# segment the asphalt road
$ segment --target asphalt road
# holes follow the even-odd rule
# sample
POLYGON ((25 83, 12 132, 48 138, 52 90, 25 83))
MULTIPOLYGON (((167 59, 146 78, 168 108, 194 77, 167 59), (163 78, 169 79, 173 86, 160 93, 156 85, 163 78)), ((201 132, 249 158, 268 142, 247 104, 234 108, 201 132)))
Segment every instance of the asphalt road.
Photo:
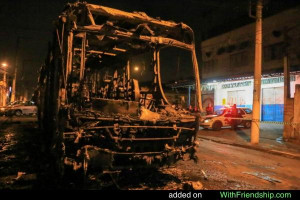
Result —
MULTIPOLYGON (((200 143, 198 148, 197 155, 199 159, 197 164, 190 160, 184 161, 179 161, 174 167, 161 169, 156 171, 149 171, 145 170, 137 172, 125 172, 118 175, 112 175, 105 177, 90 176, 86 185, 81 187, 85 189, 122 189, 126 190, 163 189, 182 189, 188 184, 193 183, 197 183, 200 189, 232 189, 236 190, 245 189, 300 189, 300 175, 298 171, 300 164, 299 160, 234 146, 217 143, 199 138, 200 143)), ((43 187, 37 177, 37 172, 43 167, 40 162, 41 158, 39 154, 38 139, 38 131, 35 117, 28 118, 24 117, 10 122, 5 120, 0 121, 0 189, 38 189, 43 187)), ((71 182, 66 182, 65 188, 76 188, 71 182)))
POLYGON ((284 157, 262 152, 234 146, 221 144, 205 140, 201 141, 198 153, 199 159, 199 163, 195 165, 188 163, 185 164, 181 163, 177 164, 182 167, 186 174, 192 179, 196 180, 201 178, 204 188, 209 189, 279 189, 300 189, 300 175, 297 171, 300 165, 300 161, 284 157), (203 169, 207 176, 207 180, 203 180, 199 170, 203 169))

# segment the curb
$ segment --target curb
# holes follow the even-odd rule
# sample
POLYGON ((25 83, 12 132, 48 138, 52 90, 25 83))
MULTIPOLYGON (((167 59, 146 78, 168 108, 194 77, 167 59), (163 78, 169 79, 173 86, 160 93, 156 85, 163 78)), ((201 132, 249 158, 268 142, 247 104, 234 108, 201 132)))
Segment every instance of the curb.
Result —
POLYGON ((250 149, 263 152, 269 153, 271 154, 283 156, 289 158, 300 160, 300 155, 295 154, 287 152, 280 151, 276 150, 270 150, 265 148, 249 145, 244 144, 234 143, 223 141, 213 139, 204 137, 203 136, 199 136, 197 137, 206 140, 212 141, 217 143, 229 145, 234 146, 250 149))

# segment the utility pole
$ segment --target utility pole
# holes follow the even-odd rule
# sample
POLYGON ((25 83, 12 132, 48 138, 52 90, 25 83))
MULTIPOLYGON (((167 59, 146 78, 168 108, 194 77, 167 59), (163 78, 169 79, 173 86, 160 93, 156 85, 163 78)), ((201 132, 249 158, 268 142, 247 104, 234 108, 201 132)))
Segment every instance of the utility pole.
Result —
MULTIPOLYGON (((283 32, 284 36, 284 48, 283 46, 284 52, 283 62, 284 72, 284 122, 290 122, 293 120, 294 114, 294 101, 291 97, 290 90, 290 74, 289 55, 289 41, 290 39, 287 33, 295 27, 290 28, 290 30, 285 27, 283 32)), ((294 137, 294 127, 289 124, 284 124, 283 137, 284 140, 287 140, 294 137)))
POLYGON ((254 76, 254 80, 253 101, 253 117, 251 127, 251 144, 258 144, 259 142, 260 128, 260 104, 261 82, 262 60, 262 16, 263 0, 257 0, 256 11, 256 29, 255 36, 256 34, 255 43, 255 57, 254 76))
MULTIPOLYGON (((283 59, 284 73, 284 122, 290 122, 293 116, 293 110, 294 112, 293 103, 293 99, 290 98, 290 69, 288 61, 288 56, 289 55, 285 54, 283 59)), ((284 124, 283 137, 284 140, 289 140, 287 139, 291 138, 293 131, 293 127, 289 124, 284 124)))
POLYGON ((3 103, 5 107, 7 102, 6 100, 7 98, 6 92, 7 94, 7 79, 6 81, 7 77, 7 73, 8 72, 4 71, 3 82, 4 82, 5 94, 3 96, 3 103))
POLYGON ((13 80, 12 89, 11 102, 14 102, 16 98, 16 82, 17 76, 18 60, 18 55, 19 47, 20 37, 17 38, 16 48, 15 63, 14 73, 13 80))
POLYGON ((190 107, 191 103, 191 87, 189 84, 188 89, 188 109, 190 107))
POLYGON ((14 74, 13 78, 12 89, 11 102, 14 102, 15 101, 16 91, 16 83, 17 69, 17 65, 15 65, 14 74))

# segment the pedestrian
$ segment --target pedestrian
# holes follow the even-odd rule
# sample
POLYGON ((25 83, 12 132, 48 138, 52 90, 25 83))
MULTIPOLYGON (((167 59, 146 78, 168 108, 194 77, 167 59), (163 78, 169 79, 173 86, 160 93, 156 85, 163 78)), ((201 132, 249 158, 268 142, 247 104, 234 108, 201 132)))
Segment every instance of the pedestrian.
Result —
POLYGON ((198 107, 196 105, 194 108, 194 112, 197 113, 198 111, 198 107))
MULTIPOLYGON (((238 117, 238 113, 237 109, 236 104, 234 104, 231 109, 231 117, 233 118, 237 118, 238 117)), ((232 130, 236 130, 237 126, 237 119, 232 119, 231 122, 231 126, 232 130)))
POLYGON ((193 108, 191 104, 189 107, 189 111, 192 112, 193 110, 193 108))
POLYGON ((213 114, 213 108, 211 104, 210 102, 206 108, 206 114, 209 115, 213 114))

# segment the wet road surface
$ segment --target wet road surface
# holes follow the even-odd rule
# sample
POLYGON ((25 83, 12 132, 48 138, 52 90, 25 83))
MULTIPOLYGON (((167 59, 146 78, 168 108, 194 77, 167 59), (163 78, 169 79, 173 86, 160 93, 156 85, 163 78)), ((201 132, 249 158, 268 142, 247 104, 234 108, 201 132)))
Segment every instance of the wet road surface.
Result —
POLYGON ((13 120, 1 117, 0 122, 0 189, 32 189, 36 180, 36 172, 39 168, 37 157, 39 151, 38 140, 38 133, 36 121, 35 117, 21 117, 13 120))
MULTIPOLYGON (((119 174, 108 174, 100 177, 96 175, 92 175, 87 179, 86 183, 78 188, 71 182, 66 181, 64 187, 68 189, 124 189, 122 190, 181 189, 186 187, 186 183, 195 182, 201 185, 198 188, 207 189, 295 189, 300 190, 300 175, 298 171, 300 164, 299 160, 284 157, 267 153, 229 145, 216 143, 211 141, 199 139, 200 144, 197 151, 198 163, 191 161, 179 161, 174 167, 157 170, 129 171, 119 174)), ((36 189, 43 188, 43 182, 38 177, 38 172, 43 170, 42 158, 39 148, 39 134, 35 117, 24 117, 10 122, 6 120, 0 119, 0 189, 36 189)))

